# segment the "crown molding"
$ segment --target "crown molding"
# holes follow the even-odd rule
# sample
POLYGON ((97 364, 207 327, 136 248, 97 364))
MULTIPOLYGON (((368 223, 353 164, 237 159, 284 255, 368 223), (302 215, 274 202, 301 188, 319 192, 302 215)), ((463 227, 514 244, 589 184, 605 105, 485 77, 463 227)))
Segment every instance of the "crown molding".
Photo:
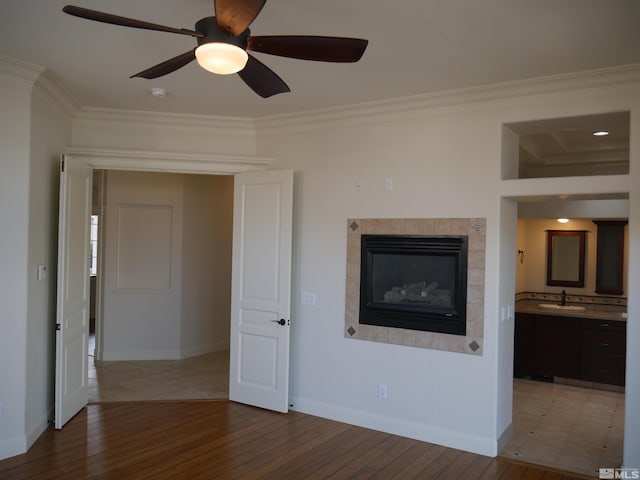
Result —
POLYGON ((637 87, 640 83, 640 63, 621 66, 550 76, 538 77, 522 80, 411 96, 289 114, 260 117, 255 120, 258 132, 276 132, 280 130, 305 130, 324 125, 336 128, 345 123, 368 123, 386 121, 392 116, 423 115, 433 111, 468 109, 473 105, 483 105, 520 98, 544 95, 573 93, 582 95, 586 92, 606 88, 617 88, 625 86, 637 87))
POLYGON ((33 85, 38 78, 45 70, 45 68, 37 65, 26 62, 4 55, 0 54, 0 73, 7 76, 28 84, 33 85))
POLYGON ((161 112, 84 107, 76 115, 76 121, 82 121, 123 123, 166 126, 173 128, 198 128, 210 130, 246 131, 252 134, 255 132, 255 120, 246 118, 169 113, 161 112))
POLYGON ((34 86, 34 91, 41 91, 44 96, 52 101, 65 113, 72 119, 80 109, 80 104, 71 95, 58 81, 54 75, 47 70, 45 70, 38 78, 34 86))
POLYGON ((81 159, 96 169, 148 171, 182 173, 219 174, 227 175, 251 171, 264 170, 273 163, 272 158, 210 154, 199 154, 170 152, 104 149, 80 147, 68 147, 65 152, 66 155, 81 159))
POLYGON ((41 92, 44 97, 52 101, 70 117, 73 117, 80 108, 78 103, 46 68, 0 54, 0 73, 9 77, 32 88, 32 91, 36 93, 41 92))

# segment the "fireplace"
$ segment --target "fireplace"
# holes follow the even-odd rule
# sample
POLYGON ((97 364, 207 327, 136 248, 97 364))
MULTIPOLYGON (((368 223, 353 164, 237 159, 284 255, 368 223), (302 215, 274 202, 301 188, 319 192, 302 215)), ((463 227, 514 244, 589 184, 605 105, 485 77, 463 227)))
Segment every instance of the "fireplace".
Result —
POLYGON ((361 235, 360 292, 359 324, 460 335, 466 335, 467 274, 468 236, 462 235, 424 236, 420 235, 361 235))

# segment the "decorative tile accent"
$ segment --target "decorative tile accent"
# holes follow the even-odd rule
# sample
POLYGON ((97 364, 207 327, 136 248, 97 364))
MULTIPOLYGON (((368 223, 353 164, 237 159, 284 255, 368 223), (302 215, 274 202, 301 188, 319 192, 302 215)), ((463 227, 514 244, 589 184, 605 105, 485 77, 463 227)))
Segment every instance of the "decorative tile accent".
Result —
MULTIPOLYGON (((627 297, 616 297, 595 295, 569 294, 565 297, 567 302, 583 304, 581 303, 600 305, 612 305, 626 307, 627 305, 627 297)), ((561 301, 561 294, 560 291, 556 292, 522 292, 516 293, 515 301, 530 300, 561 301)), ((560 286, 557 290, 561 290, 560 286)))
POLYGON ((345 337, 356 339, 469 354, 482 356, 483 352, 485 269, 486 219, 479 218, 401 219, 349 219, 347 234, 347 272, 345 322, 345 337), (358 325, 359 314, 360 270, 360 239, 363 234, 424 235, 467 235, 469 239, 467 297, 467 330, 465 336, 391 328, 369 325, 358 325), (352 325, 360 326, 357 330, 352 325))

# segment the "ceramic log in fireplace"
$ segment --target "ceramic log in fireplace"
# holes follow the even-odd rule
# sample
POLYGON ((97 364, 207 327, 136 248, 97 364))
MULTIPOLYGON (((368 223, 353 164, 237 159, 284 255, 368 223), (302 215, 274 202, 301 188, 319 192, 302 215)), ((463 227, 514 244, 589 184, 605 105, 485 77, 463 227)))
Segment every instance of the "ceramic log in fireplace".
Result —
POLYGON ((468 236, 361 235, 361 248, 360 303, 359 323, 364 324, 460 335, 466 335, 467 264, 468 236))

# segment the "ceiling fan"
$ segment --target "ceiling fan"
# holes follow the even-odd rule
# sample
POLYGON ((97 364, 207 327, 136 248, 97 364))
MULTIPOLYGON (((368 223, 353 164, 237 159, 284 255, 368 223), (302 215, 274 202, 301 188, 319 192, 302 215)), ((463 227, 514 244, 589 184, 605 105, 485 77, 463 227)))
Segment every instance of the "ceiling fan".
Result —
POLYGON ((298 59, 331 62, 357 62, 362 56, 368 44, 367 40, 355 38, 299 35, 251 36, 249 26, 255 19, 265 4, 267 0, 215 0, 215 16, 201 18, 195 25, 194 30, 174 28, 70 5, 64 6, 63 11, 68 14, 95 21, 135 28, 159 31, 191 36, 197 39, 198 46, 188 51, 133 75, 129 78, 139 77, 153 79, 170 73, 195 60, 204 68, 214 73, 225 74, 237 73, 250 88, 263 98, 290 91, 286 83, 273 71, 253 56, 248 51, 263 53, 298 59))

